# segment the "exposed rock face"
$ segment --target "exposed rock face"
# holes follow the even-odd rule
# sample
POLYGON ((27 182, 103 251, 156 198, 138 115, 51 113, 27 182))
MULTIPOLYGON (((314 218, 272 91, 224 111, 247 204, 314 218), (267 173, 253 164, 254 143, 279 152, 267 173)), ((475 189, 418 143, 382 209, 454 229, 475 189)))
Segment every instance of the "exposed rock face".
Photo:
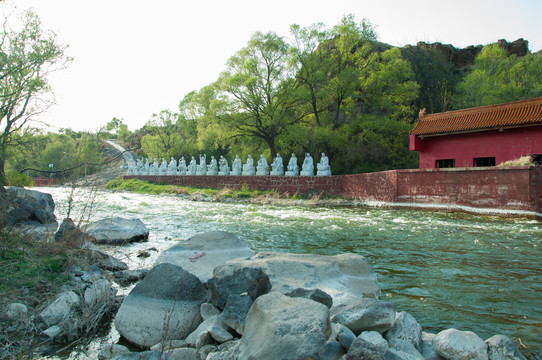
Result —
POLYGON ((198 278, 179 267, 171 264, 157 264, 142 281, 138 283, 126 298, 120 308, 115 319, 115 325, 120 334, 130 342, 141 347, 149 347, 161 341, 169 339, 183 339, 198 327, 201 321, 200 306, 206 299, 206 290, 198 278))
POLYGON ((239 359, 317 359, 321 358, 325 351, 326 341, 331 332, 329 320, 329 309, 325 306, 313 301, 301 298, 292 298, 273 292, 258 298, 249 310, 246 321, 245 333, 241 340, 239 359))
POLYGON ((54 214, 55 205, 51 195, 37 191, 16 187, 6 187, 7 197, 9 206, 7 215, 8 217, 9 224, 13 225, 19 223, 26 223, 34 221, 43 224, 50 224, 56 222, 56 218, 54 214))
POLYGON ((512 55, 516 55, 520 57, 527 55, 529 52, 529 42, 521 38, 509 43, 504 39, 498 40, 497 44, 506 50, 508 56, 512 55))
POLYGON ((181 267, 197 276, 201 281, 205 282, 213 276, 213 271, 216 267, 225 263, 229 260, 253 256, 254 252, 248 248, 244 242, 239 239, 233 234, 221 231, 213 231, 193 236, 185 241, 180 242, 162 253, 156 263, 170 263, 181 267), (196 258, 193 256, 196 254, 205 254, 196 258))
POLYGON ((375 272, 364 257, 356 254, 343 254, 332 256, 267 252, 262 252, 250 258, 231 260, 227 265, 239 268, 261 268, 268 275, 271 282, 273 292, 287 293, 299 288, 311 289, 318 288, 332 297, 334 306, 341 304, 348 304, 360 298, 366 297, 375 298, 379 296, 380 291, 375 272))
POLYGON ((148 228, 138 219, 127 219, 119 217, 109 217, 93 222, 85 226, 83 230, 90 238, 92 242, 100 244, 105 244, 120 245, 133 242, 148 241, 149 232, 148 228))
POLYGON ((462 331, 453 328, 442 331, 433 338, 432 344, 436 353, 446 359, 461 359, 484 360, 488 360, 487 344, 482 339, 472 332, 468 331, 462 331))

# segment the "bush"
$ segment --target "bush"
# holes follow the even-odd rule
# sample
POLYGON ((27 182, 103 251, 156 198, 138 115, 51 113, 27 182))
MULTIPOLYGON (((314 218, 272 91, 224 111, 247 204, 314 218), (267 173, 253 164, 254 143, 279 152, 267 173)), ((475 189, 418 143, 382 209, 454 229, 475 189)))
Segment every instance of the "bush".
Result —
POLYGON ((32 178, 22 173, 13 173, 6 176, 6 184, 9 186, 19 186, 17 187, 33 186, 34 182, 33 182, 32 178))

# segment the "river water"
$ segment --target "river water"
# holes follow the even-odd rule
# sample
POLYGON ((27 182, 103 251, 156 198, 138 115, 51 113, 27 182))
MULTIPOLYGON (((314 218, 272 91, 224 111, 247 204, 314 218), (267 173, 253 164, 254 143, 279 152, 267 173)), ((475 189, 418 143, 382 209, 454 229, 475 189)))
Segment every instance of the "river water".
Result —
MULTIPOLYGON (((125 262, 132 268, 151 267, 159 252, 193 235, 212 230, 221 230, 234 233, 254 251, 270 251, 332 255, 348 252, 364 255, 375 269, 382 289, 382 299, 396 303, 397 311, 406 311, 412 314, 426 331, 435 333, 450 327, 475 332, 484 339, 499 333, 520 339, 538 354, 542 351, 542 222, 525 218, 508 218, 460 213, 399 210, 366 207, 342 208, 261 205, 245 203, 216 203, 192 201, 171 195, 146 195, 123 192, 77 190, 73 197, 72 218, 97 220, 107 216, 118 216, 141 219, 150 230, 149 242, 117 247, 105 247, 105 250, 125 262), (137 258, 138 251, 152 247, 157 249, 149 259, 137 258)), ((69 188, 38 188, 52 194, 56 204, 56 213, 59 220, 66 216, 69 188)))

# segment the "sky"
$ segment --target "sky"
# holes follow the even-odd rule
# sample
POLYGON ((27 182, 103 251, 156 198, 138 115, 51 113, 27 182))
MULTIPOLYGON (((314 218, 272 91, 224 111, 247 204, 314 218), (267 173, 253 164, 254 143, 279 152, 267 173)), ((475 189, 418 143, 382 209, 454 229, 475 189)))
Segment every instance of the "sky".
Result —
POLYGON ((227 60, 245 45, 256 31, 272 31, 288 39, 290 25, 298 24, 304 27, 322 21, 328 29, 339 23, 343 15, 354 14, 357 20, 367 19, 376 28, 378 40, 395 46, 414 45, 418 42, 439 42, 461 48, 471 45, 487 45, 503 38, 510 42, 520 38, 528 39, 531 52, 542 51, 542 26, 539 18, 542 13, 542 0, 460 0, 450 1, 428 0, 275 0, 271 1, 249 0, 159 0, 151 1, 129 0, 102 0, 88 1, 66 0, 7 0, 0 3, 0 8, 12 1, 20 11, 32 8, 41 19, 43 27, 56 33, 61 44, 68 45, 67 54, 75 59, 68 68, 54 73, 49 78, 57 102, 37 119, 50 125, 49 131, 54 132, 61 128, 70 128, 77 131, 95 131, 104 126, 115 117, 121 118, 131 131, 141 128, 154 114, 166 109, 177 111, 180 100, 187 94, 214 82, 225 68, 227 60))

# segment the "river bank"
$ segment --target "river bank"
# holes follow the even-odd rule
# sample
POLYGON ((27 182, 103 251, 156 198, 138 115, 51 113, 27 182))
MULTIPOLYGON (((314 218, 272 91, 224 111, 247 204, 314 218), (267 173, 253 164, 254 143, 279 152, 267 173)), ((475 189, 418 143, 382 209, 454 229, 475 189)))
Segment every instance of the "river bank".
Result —
MULTIPOLYGON (((160 253, 175 244, 199 233, 216 230, 228 231, 238 235, 254 252, 272 251, 328 255, 355 253, 365 256, 374 267, 382 287, 382 297, 414 315, 426 331, 437 333, 445 328, 453 327, 464 330, 471 330, 485 338, 497 333, 519 338, 530 347, 536 349, 539 345, 539 329, 535 325, 542 316, 538 303, 540 264, 540 242, 542 231, 538 222, 520 218, 497 218, 490 216, 473 216, 462 213, 411 211, 392 209, 342 206, 327 208, 307 206, 256 204, 244 202, 217 202, 195 201, 176 195, 150 195, 119 191, 79 189, 70 203, 70 189, 57 187, 38 189, 52 193, 57 205, 57 217, 61 219, 71 206, 74 216, 93 199, 93 219, 122 214, 131 218, 140 218, 150 229, 149 243, 136 243, 124 246, 104 246, 103 250, 126 261, 130 269, 153 267, 160 253), (147 258, 140 258, 137 254, 151 247, 157 248, 147 258)), ((130 290, 120 287, 118 293, 126 293, 130 290)))

